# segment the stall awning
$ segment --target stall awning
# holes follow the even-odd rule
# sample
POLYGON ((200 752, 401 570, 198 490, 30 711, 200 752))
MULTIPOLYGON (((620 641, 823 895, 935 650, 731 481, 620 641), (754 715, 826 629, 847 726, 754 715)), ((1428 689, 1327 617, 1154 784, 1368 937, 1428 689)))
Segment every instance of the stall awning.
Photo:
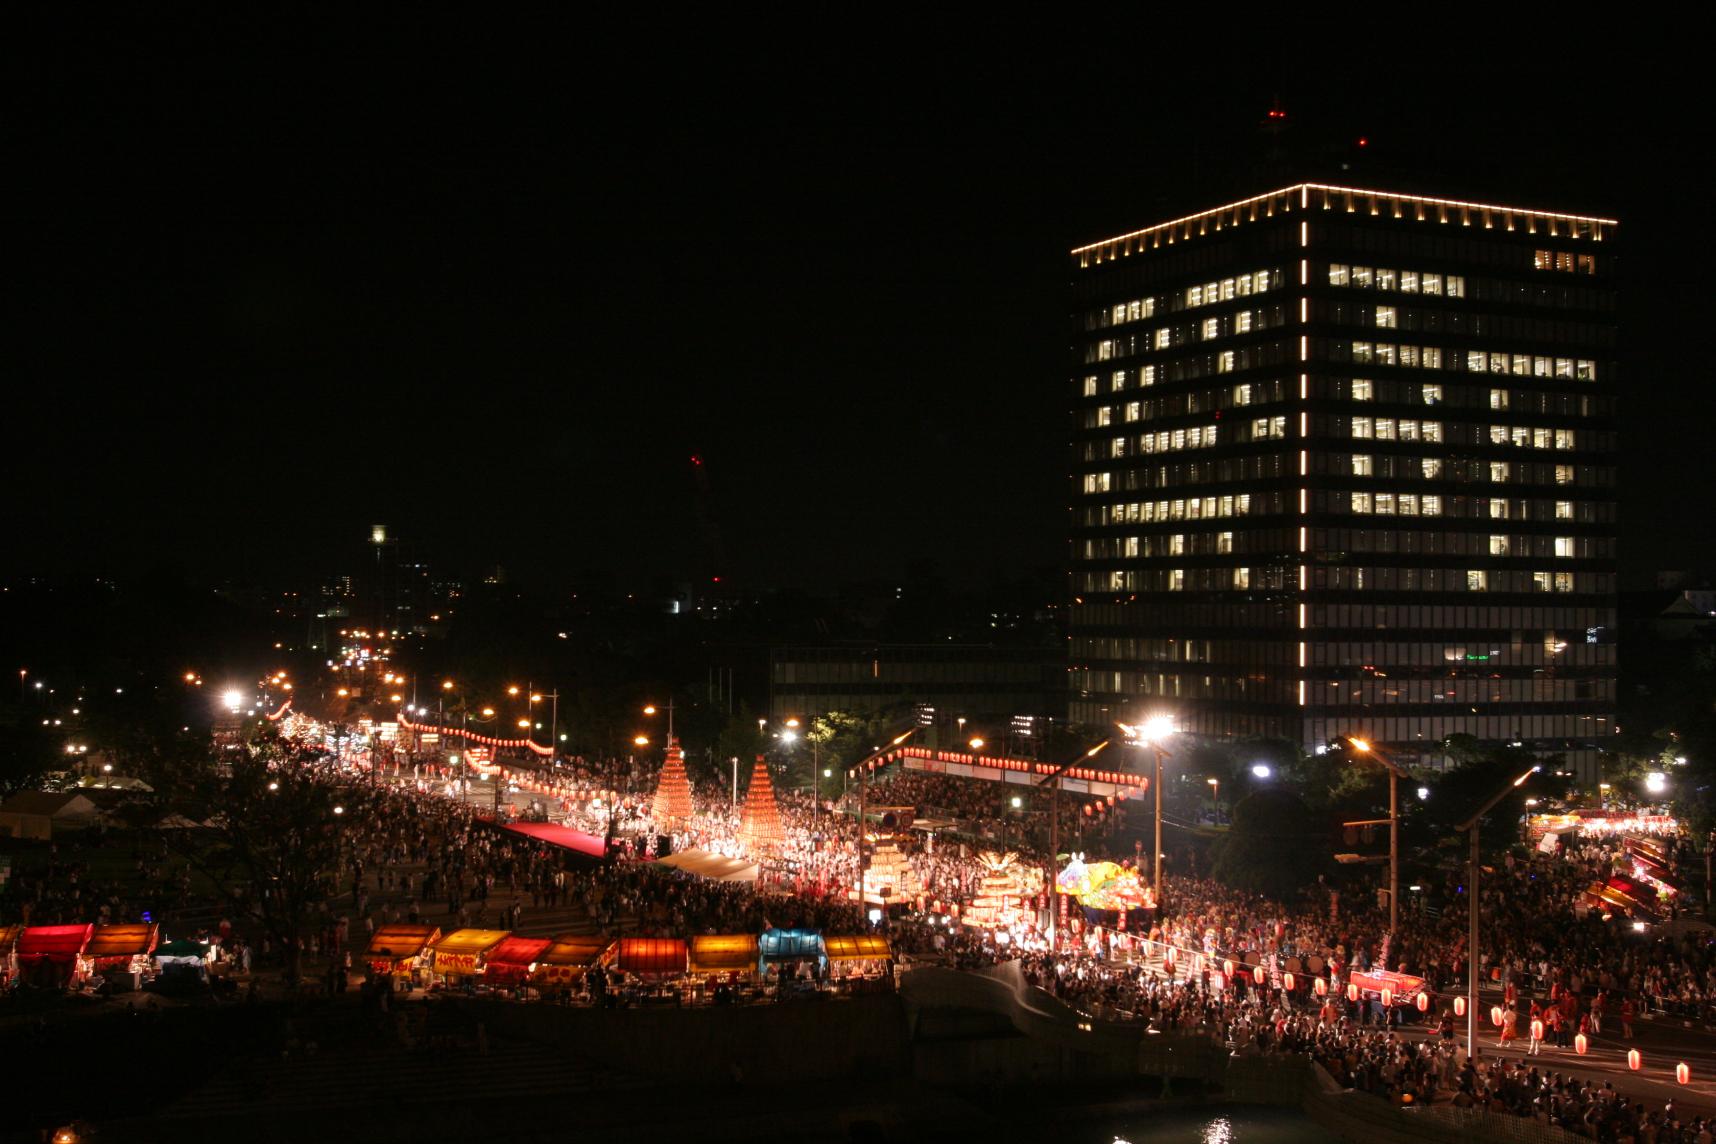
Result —
POLYGON ((366 955, 373 960, 400 960, 418 956, 441 936, 440 928, 430 925, 411 925, 398 924, 382 926, 372 934, 366 955))
POLYGON ((434 955, 434 968, 441 973, 476 973, 483 967, 486 954, 504 941, 510 935, 507 931, 468 928, 454 931, 444 937, 432 947, 434 955))
POLYGON ((487 953, 487 964, 492 969, 504 966, 524 969, 538 962, 542 954, 553 944, 548 938, 535 938, 511 935, 487 953))
POLYGON ((87 958, 122 958, 146 955, 154 950, 158 939, 158 926, 151 923, 98 926, 83 953, 87 958))
POLYGON ((0 959, 9 957, 13 952, 23 928, 20 924, 10 926, 0 926, 0 959))
POLYGON ((18 941, 18 955, 21 961, 42 959, 70 962, 83 953, 94 930, 93 924, 26 927, 18 941))
POLYGON ((539 964, 546 965, 583 968, 593 964, 608 950, 612 943, 611 939, 594 935, 562 934, 553 938, 547 949, 536 959, 539 964))
POLYGON ((657 860, 656 865, 678 869, 688 873, 714 880, 755 882, 758 872, 758 863, 696 849, 687 849, 657 860))
POLYGON ((1426 984, 1423 978, 1385 970, 1367 972, 1354 971, 1349 974, 1349 983, 1357 985, 1361 991, 1380 995, 1385 988, 1390 991, 1396 1003, 1410 1002, 1426 984))
POLYGON ((206 960, 209 946, 186 939, 180 939, 159 946, 153 951, 157 961, 192 960, 206 960))
POLYGON ((747 935, 710 935, 694 936, 691 940, 688 961, 690 972, 707 973, 755 970, 758 962, 759 950, 757 937, 747 935))
POLYGON ((771 929, 764 932, 759 939, 760 953, 765 958, 786 958, 821 957, 824 953, 822 937, 820 931, 808 929, 771 929))
POLYGON ((891 957, 891 949, 886 938, 878 935, 833 935, 823 939, 827 955, 832 960, 883 959, 891 957))
POLYGON ((618 942, 617 966, 621 971, 641 975, 677 975, 686 972, 688 955, 686 943, 678 939, 656 938, 625 938, 618 942))

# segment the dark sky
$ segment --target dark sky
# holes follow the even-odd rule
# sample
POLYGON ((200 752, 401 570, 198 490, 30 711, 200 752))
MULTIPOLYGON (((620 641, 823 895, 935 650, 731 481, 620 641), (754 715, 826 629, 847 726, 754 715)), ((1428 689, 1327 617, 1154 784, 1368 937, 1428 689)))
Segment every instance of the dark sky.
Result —
POLYGON ((129 572, 174 563, 200 577, 285 582, 351 566, 372 521, 420 542, 435 563, 466 573, 495 561, 530 579, 597 567, 637 576, 719 569, 743 581, 811 585, 894 574, 920 555, 971 584, 1061 560, 1065 461, 1063 252, 1070 246, 1273 184, 1256 126, 1277 94, 1291 113, 1293 154, 1324 163, 1371 139, 1353 182, 1620 215, 1627 247, 1625 560, 1630 568, 1716 567, 1716 545, 1699 516, 1711 493, 1702 339, 1710 311, 1711 211, 1694 173, 1706 147, 1705 99, 1672 58, 1656 57, 1649 89, 1607 45, 1582 40, 1515 53, 1328 37, 1279 29, 1216 60, 1172 45, 1064 29, 980 43, 904 27, 770 40, 750 29, 533 29, 468 38, 452 25, 416 41, 276 40, 55 41, 6 80, 7 437, 0 573, 129 572))

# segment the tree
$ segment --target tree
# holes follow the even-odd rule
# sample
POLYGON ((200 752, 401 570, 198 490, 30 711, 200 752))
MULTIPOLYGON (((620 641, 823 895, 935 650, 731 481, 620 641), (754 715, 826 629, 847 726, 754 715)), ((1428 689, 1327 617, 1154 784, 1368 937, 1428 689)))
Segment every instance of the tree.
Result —
POLYGON ((0 799, 39 785, 48 773, 64 768, 63 738, 42 725, 41 719, 18 704, 0 705, 0 799))
POLYGON ((372 791, 316 773, 312 760, 268 735, 230 753, 236 758, 181 776, 168 798, 175 811, 212 822, 208 831, 167 832, 181 855, 229 901, 236 911, 252 915, 284 952, 286 982, 294 985, 299 978, 302 941, 318 923, 321 909, 334 895, 334 881, 349 850, 350 830, 371 813, 372 791))
POLYGON ((1304 800, 1292 791, 1278 786, 1258 789, 1234 805, 1230 830, 1216 844, 1211 876, 1233 889, 1261 893, 1282 902, 1290 902, 1328 869, 1333 844, 1329 832, 1310 811, 1304 800))

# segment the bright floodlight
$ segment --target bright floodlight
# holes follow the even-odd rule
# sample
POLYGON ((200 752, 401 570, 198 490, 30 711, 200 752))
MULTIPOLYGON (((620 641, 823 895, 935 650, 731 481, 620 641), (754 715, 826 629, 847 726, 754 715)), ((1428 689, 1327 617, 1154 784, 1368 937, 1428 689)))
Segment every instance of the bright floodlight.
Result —
POLYGON ((780 737, 782 741, 788 744, 795 742, 798 736, 797 732, 789 729, 781 733, 780 737))
POLYGON ((1266 779, 1270 777, 1272 773, 1270 766, 1264 763, 1257 763, 1252 766, 1251 772, 1257 779, 1266 779))
POLYGON ((1662 793, 1666 788, 1666 776, 1660 772, 1651 772, 1646 777, 1646 789, 1653 794, 1662 793))
POLYGON ((1139 729, 1138 739, 1146 742, 1159 741, 1168 737, 1174 733, 1172 720, 1165 716, 1151 716, 1139 729))
POLYGON ((235 689, 230 689, 223 694, 223 704, 230 710, 236 712, 244 705, 244 697, 241 692, 235 689))
POLYGON ((1430 796, 1430 789, 1426 786, 1421 786, 1417 788, 1416 793, 1420 801, 1427 801, 1430 796))

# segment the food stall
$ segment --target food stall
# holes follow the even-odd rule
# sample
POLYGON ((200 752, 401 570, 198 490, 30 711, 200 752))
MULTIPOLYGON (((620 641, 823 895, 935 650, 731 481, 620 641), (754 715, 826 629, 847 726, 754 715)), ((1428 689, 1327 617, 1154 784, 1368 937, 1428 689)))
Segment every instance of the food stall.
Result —
POLYGON ((1416 1006, 1417 997, 1425 991, 1425 979, 1407 974, 1383 970, 1363 972, 1354 970, 1348 974, 1349 991, 1356 986, 1359 1000, 1375 1001, 1380 1005, 1386 997, 1393 1006, 1416 1006))
POLYGON ((1583 893, 1584 904, 1597 911, 1606 920, 1617 915, 1628 918, 1641 927, 1658 922, 1662 919, 1657 903, 1658 893, 1656 888, 1641 881, 1614 875, 1605 883, 1594 883, 1583 893))
POLYGON ((447 934, 431 946, 433 972, 446 986, 469 984, 484 971, 487 954, 502 943, 509 935, 508 931, 470 928, 464 928, 447 934))
POLYGON ((93 924, 81 924, 26 927, 18 939, 17 956, 20 968, 20 980, 31 985, 47 988, 67 988, 76 984, 81 977, 81 958, 94 930, 93 924))
POLYGON ((868 985, 893 988, 892 951, 886 938, 879 935, 830 935, 823 940, 829 967, 829 975, 832 980, 859 992, 868 985))
POLYGON ((158 986, 190 985, 203 986, 208 983, 207 963, 209 954, 209 945, 185 939, 181 939, 155 947, 152 956, 158 970, 158 986))
POLYGON ((519 936, 515 934, 509 936, 486 954, 485 978, 496 987, 511 987, 525 983, 536 970, 541 956, 552 944, 551 939, 519 936))
POLYGON ((758 939, 766 991, 769 987, 796 981, 803 985, 814 985, 820 971, 826 964, 826 955, 821 933, 817 929, 767 929, 758 939))
POLYGON ((379 927, 371 937, 365 956, 370 978, 390 978, 409 985, 420 981, 420 971, 426 969, 426 954, 429 947, 441 938, 439 927, 423 924, 393 924, 379 927))
POLYGON ((671 938, 625 938, 619 940, 606 956, 612 959, 612 964, 630 987, 628 991, 633 1001, 658 1000, 680 1000, 677 988, 669 985, 685 975, 688 963, 688 949, 685 941, 671 938))
POLYGON ((568 933, 555 936, 548 946, 536 959, 536 969, 531 979, 536 986, 546 992, 564 993, 569 991, 581 981, 586 971, 606 955, 613 944, 610 939, 599 936, 568 933))
POLYGON ((23 928, 20 924, 0 927, 0 991, 9 988, 16 980, 18 971, 17 950, 17 942, 23 928))
POLYGON ((131 989, 140 988, 142 977, 151 967, 150 957, 158 942, 158 926, 152 922, 97 926, 84 952, 84 957, 95 972, 116 983, 128 976, 131 989))
POLYGON ((730 999, 734 988, 753 983, 759 969, 759 947, 757 937, 747 934, 699 935, 691 938, 688 955, 688 974, 691 979, 691 995, 694 1002, 707 992, 721 991, 721 999, 730 999))

